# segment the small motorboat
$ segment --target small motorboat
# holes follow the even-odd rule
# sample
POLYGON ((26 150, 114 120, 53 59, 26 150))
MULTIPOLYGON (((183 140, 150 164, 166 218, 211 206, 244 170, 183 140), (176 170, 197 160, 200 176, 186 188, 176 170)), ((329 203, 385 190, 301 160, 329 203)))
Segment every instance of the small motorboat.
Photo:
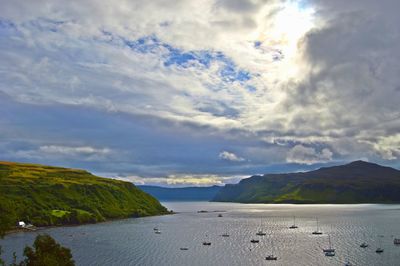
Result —
POLYGON ((223 217, 223 215, 222 214, 218 214, 218 217, 223 217))
POLYGON ((157 230, 156 232, 155 230, 155 234, 161 234, 161 231, 157 230))
POLYGON ((275 260, 277 260, 277 257, 273 255, 268 255, 268 257, 267 255, 265 259, 270 261, 275 260))
POLYGON ((393 242, 394 242, 394 245, 400 245, 400 238, 395 238, 393 242))
POLYGON ((207 242, 205 240, 202 244, 205 246, 210 246, 211 244, 211 242, 207 242))
POLYGON ((376 253, 380 254, 378 253, 383 253, 384 251, 385 250, 381 248, 377 248, 376 251, 376 253))
POLYGON ((181 250, 185 251, 189 249, 186 247, 181 247, 180 250, 181 250))
POLYGON ((253 239, 249 242, 254 243, 259 243, 259 240, 253 239))
POLYGON ((325 252, 325 256, 331 257, 335 256, 335 252, 333 251, 329 251, 331 252, 325 252))
POLYGON ((225 233, 220 236, 224 237, 228 237, 231 236, 227 233, 225 233))
POLYGON ((361 245, 360 243, 360 247, 363 248, 367 248, 368 246, 369 245, 365 242, 364 241, 361 245))
POLYGON ((260 236, 264 236, 267 234, 261 230, 257 232, 256 235, 260 236))

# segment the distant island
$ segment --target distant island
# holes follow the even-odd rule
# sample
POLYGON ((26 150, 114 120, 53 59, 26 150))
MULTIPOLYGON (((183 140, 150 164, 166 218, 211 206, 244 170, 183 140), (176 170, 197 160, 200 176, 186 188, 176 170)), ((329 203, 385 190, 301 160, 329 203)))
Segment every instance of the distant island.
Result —
POLYGON ((132 183, 113 179, 98 177, 86 171, 82 170, 31 164, 8 162, 0 162, 0 231, 6 231, 15 227, 20 220, 37 226, 45 226, 75 224, 92 223, 113 219, 164 214, 168 213, 167 209, 159 203, 157 199, 139 189, 132 183))
POLYGON ((220 186, 198 187, 190 187, 174 188, 155 186, 151 186, 143 185, 137 187, 148 193, 156 198, 161 201, 211 201, 217 194, 222 187, 220 186))
POLYGON ((313 204, 333 204, 378 203, 400 203, 400 171, 393 168, 381 166, 377 164, 361 161, 356 161, 345 165, 321 168, 314 171, 294 173, 257 175, 246 179, 241 180, 238 184, 226 185, 222 188, 212 201, 227 202, 254 203, 290 203, 313 204))

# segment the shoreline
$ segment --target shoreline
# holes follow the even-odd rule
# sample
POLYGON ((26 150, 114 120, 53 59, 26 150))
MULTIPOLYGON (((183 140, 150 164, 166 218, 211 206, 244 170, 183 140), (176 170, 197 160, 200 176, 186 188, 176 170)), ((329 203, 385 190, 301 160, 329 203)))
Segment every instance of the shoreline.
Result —
POLYGON ((109 219, 102 221, 101 221, 94 223, 71 224, 54 225, 35 227, 30 229, 28 228, 19 228, 17 227, 10 230, 8 230, 4 233, 4 237, 15 234, 20 233, 24 233, 29 232, 27 233, 32 233, 40 231, 47 229, 65 227, 75 227, 89 225, 90 225, 113 222, 123 220, 134 219, 152 217, 177 214, 173 211, 161 214, 144 216, 138 217, 131 217, 121 218, 109 219))

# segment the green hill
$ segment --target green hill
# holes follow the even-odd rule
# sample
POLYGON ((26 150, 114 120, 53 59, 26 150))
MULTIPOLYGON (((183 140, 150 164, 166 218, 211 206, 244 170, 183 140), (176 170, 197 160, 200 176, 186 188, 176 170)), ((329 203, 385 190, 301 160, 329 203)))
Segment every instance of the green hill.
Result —
POLYGON ((112 179, 97 177, 86 171, 81 170, 22 163, 0 162, 0 229, 10 229, 20 220, 26 221, 38 226, 92 223, 110 219, 135 217, 164 214, 168 212, 155 198, 137 188, 131 183, 112 179))
POLYGON ((357 161, 346 165, 322 168, 314 171, 299 173, 275 174, 268 174, 260 176, 253 176, 249 178, 241 180, 238 184, 232 185, 227 185, 220 190, 213 200, 218 201, 238 202, 247 203, 400 203, 400 171, 392 168, 361 161, 357 161))

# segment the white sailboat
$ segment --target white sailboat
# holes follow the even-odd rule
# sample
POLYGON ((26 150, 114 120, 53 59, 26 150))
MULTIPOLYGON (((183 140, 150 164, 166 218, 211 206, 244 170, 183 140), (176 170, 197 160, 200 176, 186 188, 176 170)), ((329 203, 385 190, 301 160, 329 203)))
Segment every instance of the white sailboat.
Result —
POLYGON ((323 252, 324 252, 326 256, 334 256, 335 254, 335 250, 332 246, 331 242, 331 238, 329 234, 328 236, 329 242, 329 247, 324 249, 323 248, 323 252))

